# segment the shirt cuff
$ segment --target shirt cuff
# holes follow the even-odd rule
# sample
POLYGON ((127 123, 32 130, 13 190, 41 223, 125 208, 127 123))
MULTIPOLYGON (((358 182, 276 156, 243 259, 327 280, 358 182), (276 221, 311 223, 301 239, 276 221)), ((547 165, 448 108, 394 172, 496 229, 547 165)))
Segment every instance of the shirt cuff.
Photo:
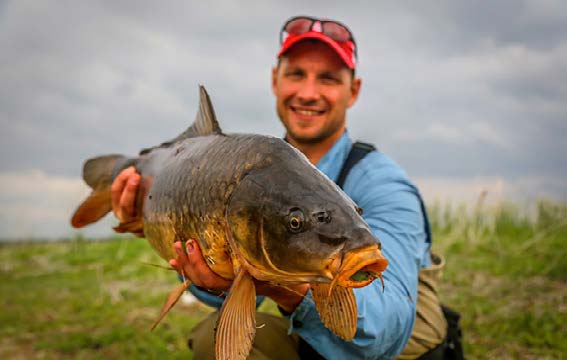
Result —
POLYGON ((202 302, 212 307, 219 308, 221 307, 224 301, 225 297, 221 295, 215 295, 197 287, 196 285, 192 284, 188 287, 188 291, 190 292, 198 299, 202 302))

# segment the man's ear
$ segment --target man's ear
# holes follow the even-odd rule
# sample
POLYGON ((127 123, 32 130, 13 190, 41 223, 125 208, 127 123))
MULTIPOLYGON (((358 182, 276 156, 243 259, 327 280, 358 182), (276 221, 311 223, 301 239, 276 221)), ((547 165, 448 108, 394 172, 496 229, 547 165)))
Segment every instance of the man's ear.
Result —
POLYGON ((348 103, 348 107, 350 108, 357 101, 359 94, 361 86, 361 79, 357 77, 352 80, 351 88, 350 89, 351 93, 351 97, 348 103))
POLYGON ((272 90, 274 94, 276 94, 277 82, 277 78, 278 68, 279 68, 278 66, 274 66, 272 69, 272 90))

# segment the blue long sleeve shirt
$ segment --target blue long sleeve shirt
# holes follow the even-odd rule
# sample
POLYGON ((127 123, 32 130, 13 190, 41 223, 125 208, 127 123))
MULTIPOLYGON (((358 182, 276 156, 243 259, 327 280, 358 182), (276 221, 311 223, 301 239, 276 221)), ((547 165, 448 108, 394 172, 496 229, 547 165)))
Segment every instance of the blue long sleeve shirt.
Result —
MULTIPOLYGON (((354 166, 347 177, 343 189, 363 210, 363 217, 382 244, 383 253, 390 263, 383 275, 385 286, 383 292, 380 281, 375 281, 366 287, 354 289, 358 310, 358 319, 356 335, 352 341, 345 341, 337 337, 323 325, 309 293, 290 316, 290 333, 294 331, 324 357, 330 359, 358 358, 363 359, 393 358, 402 351, 411 334, 415 318, 417 295, 418 272, 423 267, 429 266, 429 253, 430 243, 426 228, 419 194, 416 187, 410 182, 405 173, 394 161, 379 151, 373 151, 354 166)), ((352 142, 346 131, 343 135, 317 164, 317 168, 324 173, 332 180, 336 180, 352 146, 352 142)), ((192 286, 188 289, 200 300, 212 306, 220 307, 224 299, 210 294, 192 286)), ((258 304, 262 301, 263 297, 258 297, 258 304)))

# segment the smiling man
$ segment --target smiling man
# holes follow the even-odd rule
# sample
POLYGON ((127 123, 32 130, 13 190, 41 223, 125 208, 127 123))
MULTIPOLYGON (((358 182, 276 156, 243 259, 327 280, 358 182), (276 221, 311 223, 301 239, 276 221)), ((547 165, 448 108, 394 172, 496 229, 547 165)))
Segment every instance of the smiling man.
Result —
POLYGON ((307 37, 305 34, 284 45, 280 54, 278 65, 273 69, 272 78, 272 86, 276 99, 278 115, 286 129, 286 137, 289 142, 303 152, 315 164, 336 143, 346 130, 346 112, 357 100, 361 83, 360 78, 355 78, 353 71, 347 67, 339 55, 327 43, 307 37))
MULTIPOLYGON (((354 145, 348 134, 346 119, 348 109, 356 103, 361 87, 361 80, 355 76, 356 62, 356 43, 350 30, 339 22, 308 17, 295 17, 284 24, 280 36, 281 47, 277 64, 272 70, 272 89, 276 99, 277 113, 286 130, 286 139, 332 180, 337 181, 363 211, 363 217, 383 245, 383 251, 390 264, 384 273, 385 291, 379 281, 354 291, 359 311, 356 335, 352 341, 344 341, 333 334, 323 325, 310 295, 309 284, 284 288, 258 283, 257 294, 270 297, 277 303, 283 317, 258 313, 257 323, 267 325, 258 329, 250 358, 325 358, 334 359, 367 358, 406 358, 445 359, 445 337, 447 325, 436 296, 436 287, 442 264, 429 253, 431 242, 428 222, 420 195, 401 168, 384 154, 367 146, 356 163, 351 156, 361 148, 354 145)), ((197 243, 187 238, 185 252, 179 242, 175 246, 178 257, 169 262, 178 272, 188 274, 194 284, 188 289, 200 300, 218 308, 224 302, 223 291, 229 289, 231 282, 213 273, 204 261, 197 243)), ((112 188, 114 213, 125 223, 142 215, 134 206, 140 176, 131 168, 122 172, 115 180, 112 188)), ((214 353, 212 341, 216 317, 216 312, 195 327, 190 337, 190 344, 197 359, 212 357, 214 353)))

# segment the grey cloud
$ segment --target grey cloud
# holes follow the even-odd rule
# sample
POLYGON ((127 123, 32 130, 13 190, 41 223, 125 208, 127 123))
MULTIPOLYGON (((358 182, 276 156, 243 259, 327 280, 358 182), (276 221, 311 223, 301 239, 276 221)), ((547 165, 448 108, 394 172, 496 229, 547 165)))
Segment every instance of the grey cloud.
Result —
POLYGON ((0 77, 4 85, 0 90, 1 153, 0 170, 42 169, 50 174, 79 175, 81 161, 93 155, 108 152, 136 153, 140 148, 161 142, 181 132, 194 118, 198 83, 204 83, 211 92, 222 126, 229 131, 266 133, 278 136, 283 132, 274 111, 274 100, 269 90, 270 72, 277 49, 277 33, 285 17, 300 13, 319 14, 345 21, 355 32, 360 48, 363 89, 358 105, 348 114, 353 135, 375 142, 403 164, 411 173, 424 174, 433 171, 440 175, 503 174, 510 177, 526 171, 565 176, 564 154, 567 150, 560 135, 565 133, 566 101, 565 79, 565 15, 562 2, 546 2, 539 6, 532 2, 492 2, 488 5, 465 2, 403 2, 350 4, 251 2, 216 2, 209 6, 180 1, 171 6, 150 3, 142 6, 137 2, 41 3, 20 1, 5 3, 0 13, 0 43, 2 47, 0 77), (397 136, 413 132, 423 136, 397 136))
POLYGON ((398 17, 401 13, 406 17, 410 17, 419 23, 420 32, 413 32, 415 45, 425 44, 429 47, 434 47, 445 56, 465 53, 484 47, 487 43, 499 46, 505 46, 513 44, 522 44, 530 48, 541 50, 548 50, 565 41, 567 32, 567 4, 560 0, 543 1, 533 0, 502 0, 486 2, 447 1, 427 1, 418 3, 405 1, 401 2, 391 9, 398 17))

